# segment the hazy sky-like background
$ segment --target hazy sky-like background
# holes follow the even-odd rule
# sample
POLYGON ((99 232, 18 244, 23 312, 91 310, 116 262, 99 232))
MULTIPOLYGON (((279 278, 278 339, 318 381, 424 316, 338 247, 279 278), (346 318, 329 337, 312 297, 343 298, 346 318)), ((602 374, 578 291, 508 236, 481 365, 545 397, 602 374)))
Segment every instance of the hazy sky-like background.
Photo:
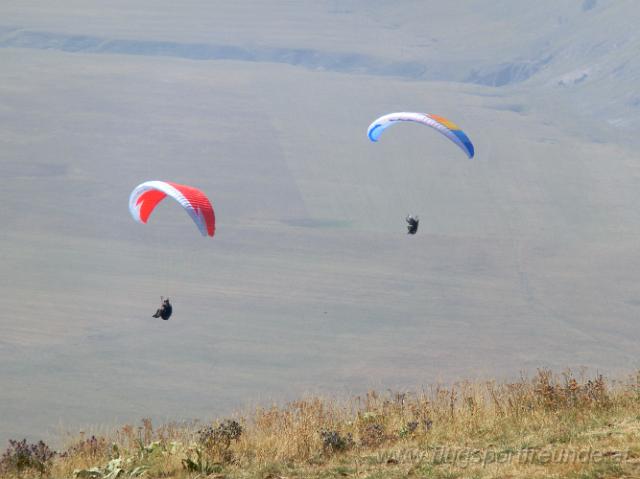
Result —
POLYGON ((252 404, 290 399, 304 393, 355 394, 370 388, 412 388, 432 381, 492 377, 507 378, 542 367, 584 367, 614 375, 637 369, 640 303, 640 163, 637 132, 640 127, 640 4, 634 0, 474 0, 447 2, 427 0, 211 1, 8 0, 0 3, 0 442, 25 436, 59 441, 65 431, 112 426, 149 416, 159 420, 215 417, 252 404), (132 221, 127 208, 129 191, 147 179, 170 180, 203 188, 213 202, 217 217, 216 239, 204 239, 176 203, 162 204, 145 227, 132 221), (433 130, 409 124, 392 128, 377 145, 368 141, 365 128, 380 114, 404 110, 441 114, 460 124, 476 145, 476 158, 471 161, 433 130), (176 314, 168 323, 152 319, 160 295, 171 296, 176 314), (403 217, 408 213, 421 215, 419 235, 406 236, 403 217))

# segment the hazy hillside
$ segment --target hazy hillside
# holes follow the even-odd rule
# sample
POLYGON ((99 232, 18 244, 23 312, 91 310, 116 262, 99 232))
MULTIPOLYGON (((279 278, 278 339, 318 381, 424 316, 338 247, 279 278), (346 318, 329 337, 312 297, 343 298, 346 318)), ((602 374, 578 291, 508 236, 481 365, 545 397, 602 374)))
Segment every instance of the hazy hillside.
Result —
POLYGON ((67 2, 67 7, 43 7, 40 2, 24 2, 4 6, 1 45, 6 46, 117 54, 152 55, 205 60, 234 59, 243 61, 285 63, 313 69, 377 75, 392 75, 409 79, 451 81, 499 87, 509 86, 533 79, 544 98, 552 96, 565 107, 581 103, 573 114, 595 118, 617 127, 635 128, 639 117, 640 101, 634 86, 640 70, 636 53, 640 45, 635 22, 639 7, 633 0, 544 0, 531 5, 505 0, 484 1, 476 0, 450 5, 435 1, 408 0, 400 2, 369 1, 281 2, 192 2, 159 6, 157 2, 110 2, 107 7, 98 2, 67 2))
POLYGON ((7 3, 0 6, 0 83, 1 253, 0 440, 29 433, 34 437, 99 421, 110 423, 152 415, 158 418, 208 417, 251 402, 291 396, 303 391, 360 392, 369 386, 402 387, 442 378, 513 374, 538 367, 586 366, 611 372, 636 366, 640 214, 636 211, 640 179, 633 136, 640 120, 636 88, 640 66, 635 19, 640 9, 634 1, 457 2, 413 2, 108 2, 7 3), (153 178, 189 183, 208 191, 216 209, 219 231, 212 242, 199 237, 188 217, 173 204, 165 204, 144 227, 133 222, 127 211, 128 192, 141 181, 153 178), (373 145, 366 140, 366 126, 380 113, 402 109, 440 113, 459 123, 476 144, 477 158, 470 162, 434 132, 406 124, 373 145), (161 294, 172 296, 176 319, 163 324, 150 319, 161 294), (421 215, 420 235, 407 237, 402 217, 410 212, 421 215))

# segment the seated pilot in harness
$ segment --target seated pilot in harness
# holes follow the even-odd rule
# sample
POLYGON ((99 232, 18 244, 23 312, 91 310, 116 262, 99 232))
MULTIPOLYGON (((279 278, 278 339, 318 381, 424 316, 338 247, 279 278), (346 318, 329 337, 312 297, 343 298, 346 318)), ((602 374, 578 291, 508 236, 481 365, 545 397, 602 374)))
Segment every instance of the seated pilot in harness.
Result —
POLYGON ((169 298, 165 299, 161 296, 162 305, 161 306, 152 317, 156 318, 160 317, 164 320, 168 320, 172 314, 172 306, 170 302, 169 298))
POLYGON ((408 234, 412 234, 413 235, 417 233, 418 228, 419 224, 419 220, 418 216, 412 217, 414 216, 409 215, 406 217, 406 221, 408 224, 408 234))

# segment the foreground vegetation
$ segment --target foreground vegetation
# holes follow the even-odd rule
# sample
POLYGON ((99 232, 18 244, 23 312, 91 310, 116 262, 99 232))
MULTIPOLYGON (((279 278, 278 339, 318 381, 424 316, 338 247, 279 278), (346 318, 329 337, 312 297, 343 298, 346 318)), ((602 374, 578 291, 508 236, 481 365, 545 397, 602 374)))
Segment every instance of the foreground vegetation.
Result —
POLYGON ((0 460, 0 477, 38 477, 110 479, 138 477, 191 478, 353 478, 487 478, 492 477, 515 478, 555 477, 581 478, 640 477, 640 375, 621 382, 607 381, 600 376, 591 378, 577 377, 569 372, 559 375, 540 370, 535 377, 511 383, 461 383, 446 387, 437 386, 415 393, 371 393, 345 402, 312 398, 263 409, 211 424, 170 424, 155 428, 147 418, 138 426, 127 425, 107 436, 75 437, 62 452, 53 453, 44 443, 30 444, 25 441, 12 441, 0 460))

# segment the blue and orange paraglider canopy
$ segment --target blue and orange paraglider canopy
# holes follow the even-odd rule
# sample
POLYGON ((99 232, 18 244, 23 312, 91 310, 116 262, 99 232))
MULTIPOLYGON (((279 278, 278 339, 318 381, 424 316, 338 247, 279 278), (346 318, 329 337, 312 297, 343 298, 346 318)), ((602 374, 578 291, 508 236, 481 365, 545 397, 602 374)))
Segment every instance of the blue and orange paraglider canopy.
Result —
POLYGON ((397 112, 384 115, 375 120, 368 128, 368 136, 371 141, 376 142, 380 137, 383 131, 398 122, 413 122, 423 124, 435 129, 457 145, 469 158, 473 158, 474 154, 474 147, 467 135, 453 122, 441 116, 430 114, 411 112, 397 112))

